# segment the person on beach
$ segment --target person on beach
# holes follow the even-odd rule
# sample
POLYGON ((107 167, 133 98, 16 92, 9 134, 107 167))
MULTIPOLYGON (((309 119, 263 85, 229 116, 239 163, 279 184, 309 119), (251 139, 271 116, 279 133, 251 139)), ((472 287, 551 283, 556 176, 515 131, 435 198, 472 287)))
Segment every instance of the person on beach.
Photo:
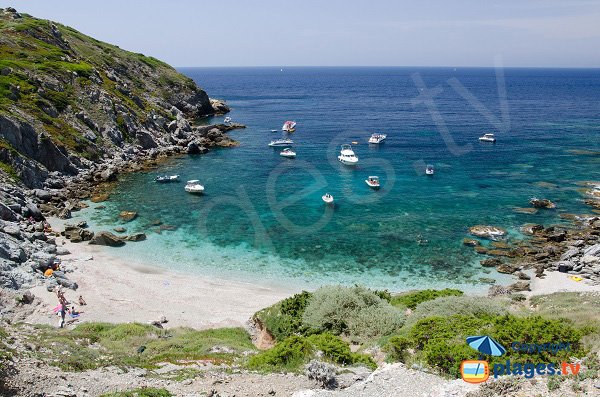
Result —
POLYGON ((65 318, 68 308, 68 301, 67 301, 63 291, 62 291, 61 287, 57 287, 56 292, 59 302, 59 310, 61 318, 59 325, 60 328, 63 328, 65 323, 65 318))
POLYGON ((82 295, 80 295, 78 301, 80 306, 82 306, 87 305, 86 301, 83 299, 82 295))

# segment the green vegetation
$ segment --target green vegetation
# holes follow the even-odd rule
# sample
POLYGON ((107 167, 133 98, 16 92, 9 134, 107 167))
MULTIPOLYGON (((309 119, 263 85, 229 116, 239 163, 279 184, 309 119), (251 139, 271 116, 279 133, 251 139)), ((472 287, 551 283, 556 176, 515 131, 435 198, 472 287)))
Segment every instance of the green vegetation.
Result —
POLYGON ((318 289, 310 299, 303 316, 303 323, 321 332, 330 332, 336 335, 343 335, 357 341, 388 335, 399 329, 404 321, 404 315, 385 300, 369 289, 358 286, 353 287, 329 286, 318 289))
POLYGON ((149 388, 139 388, 141 389, 136 389, 128 391, 109 393, 101 395, 100 397, 170 397, 173 395, 169 391, 165 389, 149 388))
POLYGON ((293 335, 303 335, 310 332, 310 328, 302 323, 302 319, 309 300, 312 294, 303 290, 302 292, 284 300, 272 306, 257 312, 255 316, 277 341, 281 341, 286 338, 293 335))
POLYGON ((533 362, 544 362, 566 360, 572 357, 583 357, 586 353, 580 341, 585 332, 575 327, 568 320, 546 319, 539 316, 519 317, 510 314, 498 316, 486 314, 478 316, 458 314, 447 317, 430 317, 420 320, 412 326, 405 337, 390 338, 385 348, 390 354, 390 359, 406 360, 409 348, 415 351, 415 360, 420 360, 443 373, 460 378, 459 368, 461 360, 478 358, 479 353, 467 345, 465 341, 467 336, 478 335, 489 335, 507 348, 507 353, 501 357, 486 357, 491 364, 509 359, 514 363, 533 362), (544 352, 529 353, 512 351, 509 346, 515 341, 539 344, 560 342, 571 343, 571 352, 560 351, 556 353, 544 352))
POLYGON ((44 348, 38 353, 52 364, 65 370, 80 371, 112 365, 152 368, 159 362, 177 362, 189 360, 210 360, 216 363, 231 363, 239 358, 243 352, 255 350, 247 333, 241 328, 225 328, 199 331, 185 328, 172 329, 167 332, 148 325, 134 323, 128 324, 84 323, 71 330, 58 330, 48 327, 39 327, 28 338, 31 343, 44 348))
POLYGON ((421 303, 442 297, 453 296, 462 296, 463 294, 462 290, 452 289, 446 289, 440 290, 429 289, 425 290, 421 290, 402 294, 392 297, 391 300, 392 305, 396 306, 409 308, 413 310, 421 303))
POLYGON ((352 353, 348 344, 338 337, 328 333, 317 334, 306 337, 300 336, 291 336, 278 343, 271 349, 251 357, 247 365, 249 369, 264 371, 296 371, 300 369, 302 365, 306 363, 320 351, 324 360, 341 365, 348 365, 361 364, 374 369, 376 365, 372 358, 366 355, 357 353, 352 353))

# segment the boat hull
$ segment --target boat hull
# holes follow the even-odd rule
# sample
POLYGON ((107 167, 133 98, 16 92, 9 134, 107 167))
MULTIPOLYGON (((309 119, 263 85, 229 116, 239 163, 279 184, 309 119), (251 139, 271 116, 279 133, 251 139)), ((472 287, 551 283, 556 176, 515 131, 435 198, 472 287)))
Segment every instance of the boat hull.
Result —
POLYGON ((338 156, 338 161, 345 165, 351 166, 355 166, 358 164, 358 160, 353 161, 345 159, 340 156, 338 156))
POLYGON ((365 180, 365 182, 371 189, 376 190, 380 189, 380 185, 378 184, 373 184, 371 183, 367 180, 365 180))

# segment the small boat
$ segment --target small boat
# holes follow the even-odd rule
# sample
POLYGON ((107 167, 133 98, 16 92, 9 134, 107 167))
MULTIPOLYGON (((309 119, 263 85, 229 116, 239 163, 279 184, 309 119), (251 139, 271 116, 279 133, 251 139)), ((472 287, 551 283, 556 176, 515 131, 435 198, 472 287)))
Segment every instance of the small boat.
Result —
POLYGON ((275 129, 271 129, 270 132, 275 133, 278 131, 275 129))
POLYGON ((425 171, 426 175, 433 175, 434 173, 434 166, 430 164, 429 163, 426 167, 425 171))
POLYGON ((326 194, 322 196, 322 200, 327 204, 333 204, 334 200, 333 196, 331 194, 327 193, 326 194))
POLYGON ((296 156, 296 152, 292 151, 290 148, 286 148, 280 152, 280 156, 288 158, 295 158, 296 156))
POLYGON ((231 117, 225 117, 224 122, 224 123, 228 124, 232 122, 232 121, 231 117))
POLYGON ((179 175, 167 175, 163 176, 157 176, 155 179, 156 182, 161 183, 165 183, 174 182, 178 181, 179 177, 179 175))
POLYGON ((268 146, 272 147, 289 146, 294 144, 294 143, 291 139, 285 138, 281 138, 283 139, 279 139, 273 140, 271 141, 268 146))
POLYGON ((380 188, 380 184, 379 177, 377 176, 369 176, 367 180, 365 180, 366 184, 373 189, 377 190, 378 189, 380 188))
POLYGON ((185 187, 185 191, 189 193, 196 194, 202 194, 204 191, 204 186, 199 183, 199 180, 189 180, 186 185, 185 187))
POLYGON ((360 144, 359 143, 358 141, 352 141, 351 144, 356 145, 360 144))
POLYGON ((496 143, 496 140, 495 135, 491 133, 487 133, 480 137, 479 136, 479 141, 496 143))
POLYGON ((352 146, 348 144, 345 144, 341 146, 340 156, 339 154, 338 159, 343 164, 352 166, 357 165, 358 161, 358 157, 357 157, 352 149, 352 146))
POLYGON ((368 142, 371 144, 378 144, 384 141, 387 137, 387 135, 385 134, 381 134, 375 133, 371 135, 368 142))
POLYGON ((294 121, 287 121, 283 124, 282 129, 282 131, 287 132, 294 132, 295 130, 295 126, 298 124, 294 121))

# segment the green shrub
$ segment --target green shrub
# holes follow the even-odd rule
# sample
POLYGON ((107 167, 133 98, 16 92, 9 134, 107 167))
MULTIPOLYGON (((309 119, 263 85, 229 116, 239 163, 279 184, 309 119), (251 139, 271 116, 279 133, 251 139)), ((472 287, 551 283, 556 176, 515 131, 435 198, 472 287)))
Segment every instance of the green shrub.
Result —
POLYGON ((303 316, 303 323, 322 332, 330 332, 336 335, 346 335, 355 340, 384 336, 394 333, 401 327, 404 321, 404 315, 385 300, 380 298, 372 291, 363 287, 328 286, 318 289, 310 299, 303 316))
POLYGON ((350 365, 361 364, 373 369, 376 368, 376 364, 370 356, 363 354, 351 352, 349 345, 340 338, 329 333, 314 334, 307 337, 299 336, 292 336, 278 343, 271 349, 251 357, 247 364, 248 368, 263 371, 293 371, 297 370, 315 356, 317 352, 322 352, 320 358, 333 363, 341 365, 350 365))
POLYGON ((387 354, 387 359, 391 361, 396 361, 405 362, 408 355, 407 350, 411 347, 412 343, 410 339, 406 337, 397 335, 390 338, 384 347, 384 350, 387 354))
POLYGON ((478 296, 449 296, 425 302, 417 306, 417 307, 407 319, 405 328, 410 328, 417 322, 422 319, 429 317, 446 317, 456 315, 464 315, 477 317, 484 316, 496 316, 503 315, 508 313, 508 302, 501 300, 478 296))
POLYGON ((272 348, 250 358, 247 365, 251 369, 265 371, 282 371, 286 370, 291 371, 295 370, 309 358, 313 351, 312 345, 303 336, 291 336, 278 343, 272 348))
POLYGON ((258 312, 254 315, 278 342, 292 335, 300 335, 308 333, 309 329, 302 322, 303 315, 309 299, 313 295, 303 290, 302 292, 284 300, 270 307, 258 312))
POLYGON ((451 296, 463 296, 463 291, 456 289, 450 289, 439 290, 429 289, 410 292, 392 297, 391 302, 394 306, 401 306, 409 308, 413 310, 421 303, 442 297, 451 296))
POLYGON ((466 336, 487 335, 492 337, 506 348, 506 354, 500 357, 486 357, 492 366, 495 362, 502 363, 509 359, 514 363, 537 362, 557 362, 563 360, 568 360, 572 357, 583 357, 585 352, 580 343, 582 332, 567 321, 546 319, 538 316, 526 317, 518 317, 511 315, 494 316, 486 315, 477 316, 469 315, 456 315, 447 317, 433 317, 420 320, 411 328, 409 334, 409 344, 417 350, 417 354, 430 366, 436 368, 443 373, 458 377, 460 362, 465 359, 476 359, 480 354, 466 344, 466 336), (511 349, 511 343, 516 342, 540 344, 562 342, 571 344, 571 351, 547 352, 518 352, 511 349))
POLYGON ((169 397, 173 396, 167 389, 146 388, 137 389, 128 391, 109 393, 101 395, 100 397, 169 397))

